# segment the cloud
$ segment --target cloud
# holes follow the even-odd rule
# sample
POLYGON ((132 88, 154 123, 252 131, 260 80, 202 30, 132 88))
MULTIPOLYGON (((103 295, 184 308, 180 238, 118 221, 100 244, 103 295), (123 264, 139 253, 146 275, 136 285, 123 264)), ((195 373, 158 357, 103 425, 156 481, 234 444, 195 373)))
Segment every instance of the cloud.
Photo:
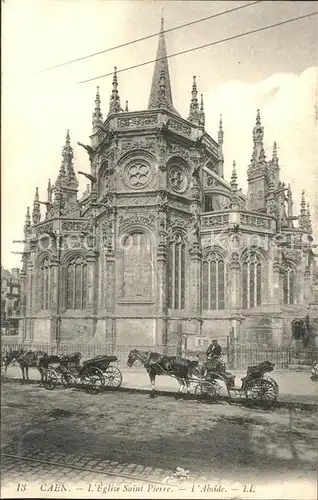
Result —
MULTIPOLYGON (((264 127, 264 142, 267 158, 271 157, 273 141, 277 141, 281 171, 281 180, 291 184, 294 197, 294 208, 295 214, 299 213, 300 193, 303 188, 312 207, 312 213, 318 212, 317 189, 318 151, 316 111, 317 101, 317 67, 310 67, 300 74, 275 74, 264 80, 254 84, 237 81, 231 81, 223 84, 205 94, 205 105, 207 120, 207 128, 215 138, 217 131, 216 126, 219 114, 223 115, 225 166, 225 177, 230 178, 233 159, 237 164, 237 168, 240 184, 245 192, 247 185, 247 169, 252 153, 252 130, 254 126, 257 107, 261 110, 262 123, 264 127)), ((315 222, 316 231, 318 228, 317 215, 315 222)))
MULTIPOLYGON (((35 0, 36 9, 29 9, 29 2, 12 1, 6 3, 4 15, 3 79, 2 180, 2 262, 7 267, 19 266, 20 258, 11 254, 11 250, 22 250, 12 245, 12 240, 21 239, 26 207, 32 204, 35 188, 39 186, 41 200, 45 199, 48 177, 54 182, 58 172, 66 129, 70 128, 75 157, 75 170, 89 171, 88 155, 76 145, 76 141, 87 142, 91 129, 91 120, 96 84, 101 83, 102 109, 106 114, 111 85, 109 78, 86 85, 75 85, 89 75, 93 76, 111 72, 115 61, 119 68, 150 59, 155 51, 156 39, 124 51, 117 51, 51 72, 36 74, 38 70, 93 52, 106 46, 117 45, 128 39, 140 36, 142 32, 137 30, 130 34, 132 9, 137 8, 135 2, 116 2, 110 7, 110 2, 97 2, 100 15, 95 15, 88 2, 81 2, 76 11, 75 23, 73 2, 63 2, 63 15, 61 16, 62 3, 54 2, 48 6, 39 0, 35 0), (87 26, 94 26, 87 37, 87 26)), ((270 157, 273 140, 278 142, 282 181, 291 182, 295 196, 295 211, 299 206, 299 195, 302 188, 306 189, 313 204, 316 189, 313 180, 317 157, 315 110, 317 95, 317 68, 309 68, 300 75, 281 72, 255 84, 233 80, 212 89, 205 94, 207 131, 216 139, 218 117, 222 112, 225 132, 225 176, 230 178, 232 161, 236 159, 241 188, 246 188, 246 172, 252 150, 252 130, 255 120, 256 109, 260 107, 265 131, 265 148, 270 157)), ((139 109, 146 106, 153 67, 146 66, 139 70, 120 74, 119 84, 122 103, 128 98, 130 109, 139 109)), ((186 77, 188 68, 180 64, 178 86, 173 88, 175 101, 179 101, 181 114, 186 118, 189 108, 189 86, 191 82, 186 77)), ((81 176, 80 186, 83 192, 86 182, 81 176)))

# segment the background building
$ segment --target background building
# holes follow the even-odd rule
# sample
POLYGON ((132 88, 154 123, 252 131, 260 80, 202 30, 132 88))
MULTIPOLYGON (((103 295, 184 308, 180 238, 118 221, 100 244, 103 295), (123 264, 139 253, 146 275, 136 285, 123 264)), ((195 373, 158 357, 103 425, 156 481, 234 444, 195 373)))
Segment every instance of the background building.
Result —
POLYGON ((20 271, 18 268, 14 268, 10 271, 6 270, 1 265, 1 335, 18 335, 20 308, 20 271))
POLYGON ((224 179, 223 143, 226 138, 221 117, 217 141, 206 132, 203 96, 199 96, 195 76, 192 83, 189 116, 184 120, 174 107, 162 24, 147 111, 129 111, 128 103, 121 105, 116 68, 114 73, 109 107, 106 118, 102 115, 99 88, 96 95, 90 145, 82 145, 88 152, 88 173, 78 172, 88 178, 89 184, 82 198, 78 200, 78 184, 73 163, 73 152, 68 131, 62 153, 62 163, 54 186, 49 180, 46 201, 41 201, 37 188, 31 216, 28 208, 24 227, 25 244, 21 277, 22 293, 20 338, 29 342, 93 342, 134 346, 175 345, 182 339, 188 349, 207 343, 212 337, 224 342, 229 337, 243 344, 284 345, 294 342, 307 346, 315 345, 317 324, 313 243, 310 210, 303 191, 300 210, 294 209, 291 188, 280 179, 280 169, 276 142, 270 152, 265 152, 263 144, 264 128, 258 110, 252 136, 251 159, 247 163, 248 193, 240 190, 234 162, 230 181, 224 179), (46 206, 45 219, 41 219, 41 203, 46 206))

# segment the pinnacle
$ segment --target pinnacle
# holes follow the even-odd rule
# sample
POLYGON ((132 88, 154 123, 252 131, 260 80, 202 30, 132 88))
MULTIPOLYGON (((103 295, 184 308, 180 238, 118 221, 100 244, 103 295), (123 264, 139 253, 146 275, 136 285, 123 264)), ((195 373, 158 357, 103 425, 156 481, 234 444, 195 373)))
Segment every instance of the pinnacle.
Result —
POLYGON ((111 113, 117 113, 122 111, 120 104, 120 99, 118 91, 117 67, 115 65, 114 70, 112 85, 112 91, 110 99, 109 115, 111 113))
POLYGON ((219 123, 218 138, 218 142, 220 145, 223 144, 224 136, 223 128, 223 124, 222 113, 220 116, 219 123))
POLYGON ((103 118, 101 111, 101 103, 100 99, 99 86, 97 86, 95 101, 95 106, 94 111, 92 117, 92 124, 94 128, 97 124, 102 122, 103 118))
POLYGON ((235 160, 234 162, 233 160, 233 166, 232 170, 231 183, 230 183, 232 191, 237 191, 238 186, 237 181, 236 164, 235 160))

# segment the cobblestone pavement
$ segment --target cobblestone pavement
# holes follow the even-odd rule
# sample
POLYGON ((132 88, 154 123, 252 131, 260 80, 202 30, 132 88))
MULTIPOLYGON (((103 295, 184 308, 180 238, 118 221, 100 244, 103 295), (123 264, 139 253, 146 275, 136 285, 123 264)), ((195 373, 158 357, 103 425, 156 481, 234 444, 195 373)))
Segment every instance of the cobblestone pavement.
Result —
MULTIPOLYGON (((85 491, 102 493, 102 487, 110 488, 115 485, 128 488, 141 486, 151 488, 155 491, 169 489, 177 492, 182 486, 184 481, 170 478, 174 471, 140 465, 132 463, 122 463, 85 456, 79 456, 54 452, 55 453, 37 452, 20 453, 19 457, 25 458, 20 460, 16 455, 10 453, 9 447, 1 455, 1 482, 2 498, 5 498, 5 491, 10 491, 10 495, 18 491, 23 492, 24 484, 29 489, 38 485, 43 487, 39 490, 45 492, 50 491, 50 485, 54 484, 55 492, 62 491, 85 491)), ((207 481, 207 476, 191 476, 191 482, 207 481)))

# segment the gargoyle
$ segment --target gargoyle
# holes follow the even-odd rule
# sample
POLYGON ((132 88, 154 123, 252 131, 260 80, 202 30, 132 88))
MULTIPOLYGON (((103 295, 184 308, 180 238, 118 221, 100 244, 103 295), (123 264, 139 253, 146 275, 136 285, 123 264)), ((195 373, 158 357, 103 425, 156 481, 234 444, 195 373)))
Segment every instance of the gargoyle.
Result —
POLYGON ((78 171, 78 174, 80 174, 84 176, 89 179, 92 183, 96 181, 96 177, 88 173, 82 172, 83 171, 78 171))
POLYGON ((39 203, 46 206, 47 207, 51 207, 53 204, 51 202, 45 201, 39 201, 39 203))
POLYGON ((95 153, 95 149, 88 145, 84 145, 83 143, 79 142, 77 142, 78 145, 82 147, 87 151, 89 155, 91 155, 95 153))

